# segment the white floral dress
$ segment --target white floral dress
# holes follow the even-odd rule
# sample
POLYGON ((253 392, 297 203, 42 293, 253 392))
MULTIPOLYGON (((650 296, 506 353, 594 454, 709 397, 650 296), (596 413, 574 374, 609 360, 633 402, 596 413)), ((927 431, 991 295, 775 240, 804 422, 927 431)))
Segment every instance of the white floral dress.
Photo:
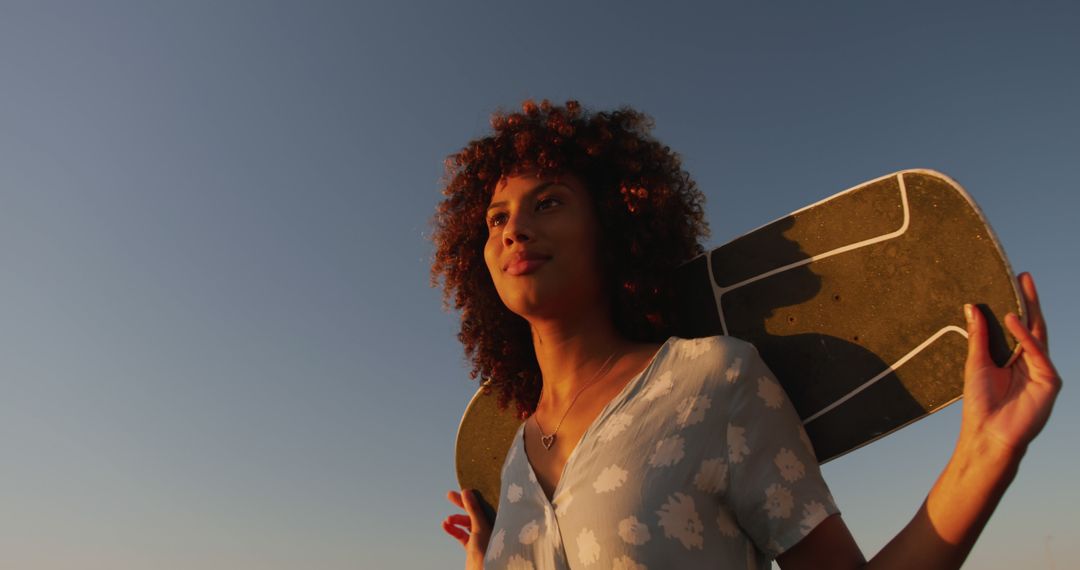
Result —
POLYGON ((504 462, 499 508, 485 558, 485 568, 524 570, 575 569, 658 570, 664 568, 769 568, 771 559, 797 543, 827 516, 838 512, 794 408, 752 344, 730 337, 717 336, 699 339, 668 338, 644 370, 628 382, 594 420, 567 461, 551 502, 547 499, 524 452, 523 429, 519 430, 504 462))

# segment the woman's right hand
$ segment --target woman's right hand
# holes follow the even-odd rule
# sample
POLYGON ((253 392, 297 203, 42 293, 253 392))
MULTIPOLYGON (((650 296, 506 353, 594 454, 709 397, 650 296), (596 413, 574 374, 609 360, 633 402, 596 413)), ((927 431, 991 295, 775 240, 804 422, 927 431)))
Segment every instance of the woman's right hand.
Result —
POLYGON ((450 491, 447 496, 451 503, 465 510, 467 514, 451 514, 442 522, 443 530, 459 541, 466 551, 466 570, 482 570, 491 530, 491 525, 481 507, 480 502, 474 491, 470 490, 461 493, 450 491))

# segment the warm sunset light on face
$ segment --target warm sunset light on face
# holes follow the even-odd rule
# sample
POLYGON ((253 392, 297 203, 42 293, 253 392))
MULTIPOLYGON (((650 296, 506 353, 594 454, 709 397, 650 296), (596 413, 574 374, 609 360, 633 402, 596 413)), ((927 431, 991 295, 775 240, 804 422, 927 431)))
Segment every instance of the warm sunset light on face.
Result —
POLYGON ((599 302, 601 286, 598 260, 595 253, 597 224, 590 197, 582 182, 572 175, 565 175, 557 179, 539 179, 529 176, 507 177, 496 186, 487 214, 489 236, 484 249, 485 260, 500 297, 510 310, 522 316, 547 316, 582 310, 584 305, 599 302))

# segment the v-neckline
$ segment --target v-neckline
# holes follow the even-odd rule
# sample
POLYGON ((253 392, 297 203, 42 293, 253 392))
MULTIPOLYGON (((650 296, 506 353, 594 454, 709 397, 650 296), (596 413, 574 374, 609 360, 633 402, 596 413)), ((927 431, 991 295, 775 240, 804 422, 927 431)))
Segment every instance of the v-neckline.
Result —
POLYGON ((561 490, 570 466, 574 460, 582 446, 598 424, 607 416, 611 408, 615 403, 625 399, 626 394, 634 384, 638 382, 656 363, 660 355, 675 337, 670 335, 666 341, 659 347, 645 366, 622 387, 618 393, 609 400, 585 430, 563 465, 557 482, 550 498, 546 494, 534 469, 525 444, 526 421, 522 423, 519 435, 517 439, 521 446, 521 450, 526 459, 525 463, 530 475, 530 479, 534 480, 549 508, 553 501, 559 494, 561 490))

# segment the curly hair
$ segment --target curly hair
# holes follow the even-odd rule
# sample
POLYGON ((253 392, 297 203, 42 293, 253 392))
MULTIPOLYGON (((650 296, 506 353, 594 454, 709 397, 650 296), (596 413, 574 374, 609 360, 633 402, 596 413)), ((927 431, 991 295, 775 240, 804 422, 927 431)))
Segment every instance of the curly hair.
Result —
POLYGON ((543 176, 571 173, 584 182, 594 203, 600 231, 601 273, 616 330, 625 338, 638 341, 662 341, 670 335, 675 326, 673 268, 704 250, 698 240, 710 234, 701 208, 705 198, 681 166, 680 156, 651 136, 652 118, 626 106, 610 112, 590 113, 572 99, 557 107, 545 99, 538 105, 530 99, 523 102, 521 112, 496 111, 490 120, 495 133, 472 141, 445 160, 444 195, 432 220, 435 252, 431 270, 431 285, 442 286, 444 310, 452 305, 462 314, 458 336, 472 365, 471 378, 481 377, 486 390, 496 390, 500 407, 515 405, 521 418, 534 412, 542 382, 527 321, 507 308, 498 295, 484 260, 483 251, 488 235, 484 214, 497 184, 503 177, 524 174, 543 176))

